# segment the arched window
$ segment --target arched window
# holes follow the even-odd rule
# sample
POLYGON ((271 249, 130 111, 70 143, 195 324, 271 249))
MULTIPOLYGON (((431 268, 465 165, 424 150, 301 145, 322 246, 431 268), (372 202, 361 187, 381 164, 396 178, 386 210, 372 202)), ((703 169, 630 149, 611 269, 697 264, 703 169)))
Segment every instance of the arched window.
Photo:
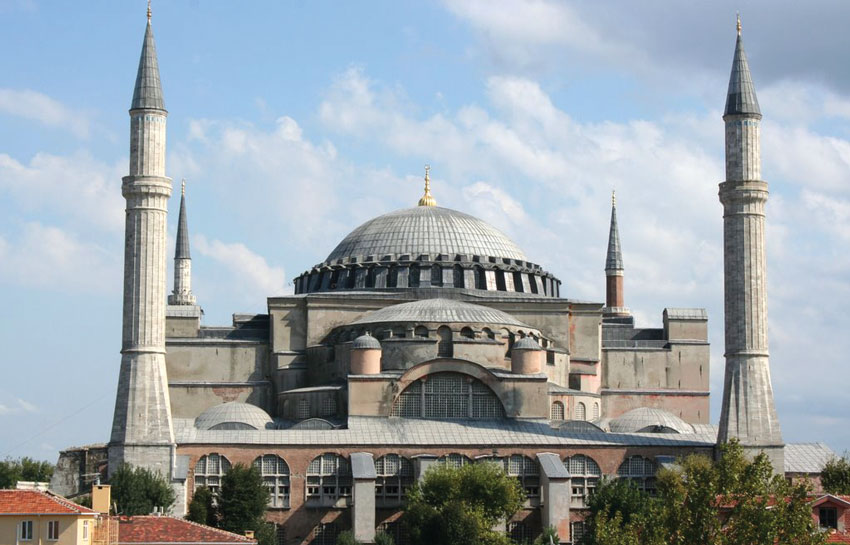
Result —
POLYGON ((213 453, 203 456, 196 462, 194 473, 194 489, 196 490, 201 487, 206 487, 215 492, 219 490, 221 485, 221 479, 225 473, 231 469, 231 463, 227 458, 217 453, 213 453))
POLYGON ((406 328, 403 326, 394 326, 396 327, 392 327, 391 331, 393 339, 394 338, 405 338, 406 334, 406 328))
POLYGON ((597 463, 591 458, 587 456, 578 454, 564 459, 564 467, 569 471, 571 478, 572 491, 571 502, 571 507, 585 507, 587 504, 587 500, 594 492, 602 475, 602 473, 597 463))
POLYGON ((468 287, 473 287, 477 289, 486 290, 487 288, 487 283, 485 274, 484 269, 479 265, 474 266, 474 273, 475 285, 468 287))
POLYGON ((391 415, 410 418, 451 419, 457 418, 486 419, 505 418, 505 413, 501 402, 488 386, 478 380, 459 373, 436 373, 413 382, 401 393, 392 408, 391 415))
POLYGON ((377 476, 375 484, 375 496, 377 501, 391 503, 400 502, 414 482, 414 476, 413 465, 410 460, 396 454, 386 454, 375 461, 376 472, 377 476))
POLYGON ((285 461, 279 456, 272 454, 266 454, 255 459, 253 465, 258 468, 263 478, 264 484, 269 490, 270 495, 269 506, 277 508, 288 508, 290 505, 290 473, 289 468, 285 461))
POLYGON ((625 459, 618 469, 617 477, 631 480, 639 489, 644 490, 651 494, 655 494, 655 484, 656 464, 650 459, 638 455, 634 455, 625 459))
POLYGON ((429 336, 429 332, 427 327, 423 326, 417 326, 415 329, 415 336, 417 337, 426 338, 429 336))
POLYGON ((302 398, 298 400, 296 419, 307 419, 310 415, 310 407, 308 399, 302 398))
POLYGON ((464 338, 473 339, 474 339, 475 335, 473 330, 469 327, 465 327, 461 329, 461 334, 464 338))
POLYGON ((441 326, 437 331, 438 338, 437 357, 453 357, 452 333, 450 329, 446 326, 441 326))
POLYGON ((525 522, 521 521, 513 521, 508 523, 507 528, 508 536, 512 543, 519 545, 529 545, 533 540, 531 530, 525 522))
POLYGON ((540 493, 540 484, 539 469, 536 461, 526 456, 516 454, 504 459, 504 463, 507 474, 518 479, 528 498, 539 497, 540 493))
POLYGON ((326 395, 322 398, 321 411, 321 416, 327 417, 328 416, 336 416, 338 408, 337 405, 337 401, 335 393, 331 393, 330 395, 326 395))
POLYGON ((563 402, 556 401, 552 403, 550 411, 550 420, 556 421, 560 420, 564 420, 565 415, 563 402))
POLYGON ((482 333, 486 338, 491 340, 495 340, 495 333, 490 329, 486 327, 482 329, 482 333))
POLYGON ((351 472, 348 460, 338 455, 331 453, 326 453, 313 459, 308 468, 306 475, 307 479, 306 494, 308 499, 312 498, 333 501, 341 497, 351 496, 352 482, 351 472))
POLYGON ((437 264, 433 264, 431 272, 431 286, 442 286, 443 282, 442 281, 442 268, 437 264))
POLYGON ((452 453, 442 456, 437 459, 437 463, 450 467, 455 468, 459 468, 469 464, 473 463, 471 459, 464 455, 457 453, 452 453))
POLYGON ((593 420, 595 420, 599 419, 600 415, 600 406, 598 402, 594 402, 593 407, 593 417, 592 415, 593 420))
POLYGON ((577 402, 575 410, 575 420, 580 420, 582 421, 586 420, 586 405, 582 402, 577 402))

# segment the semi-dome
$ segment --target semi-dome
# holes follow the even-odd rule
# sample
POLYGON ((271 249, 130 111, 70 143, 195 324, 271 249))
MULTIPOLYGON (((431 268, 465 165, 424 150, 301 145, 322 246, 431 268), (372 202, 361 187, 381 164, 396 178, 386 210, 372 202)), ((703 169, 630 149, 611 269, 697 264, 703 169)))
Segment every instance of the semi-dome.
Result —
POLYGON ((522 250, 503 233, 482 220, 455 210, 433 206, 419 206, 399 210, 373 218, 356 228, 339 243, 324 262, 331 263, 344 258, 373 256, 378 261, 384 256, 410 255, 413 260, 420 255, 449 255, 453 259, 455 255, 486 256, 526 261, 526 257, 522 250))
POLYGON ((504 325, 523 327, 530 327, 508 314, 500 310, 451 299, 435 298, 394 305, 371 312, 355 321, 352 325, 383 323, 415 322, 420 323, 466 323, 504 325))
POLYGON ((646 407, 640 407, 627 412, 622 415, 610 420, 609 427, 611 432, 622 433, 653 432, 694 433, 693 427, 682 419, 675 415, 663 409, 646 407))
POLYGON ((273 420, 263 409, 251 404, 236 402, 228 402, 223 404, 214 406, 206 410, 195 419, 195 428, 205 430, 260 430, 272 428, 274 424, 273 420))

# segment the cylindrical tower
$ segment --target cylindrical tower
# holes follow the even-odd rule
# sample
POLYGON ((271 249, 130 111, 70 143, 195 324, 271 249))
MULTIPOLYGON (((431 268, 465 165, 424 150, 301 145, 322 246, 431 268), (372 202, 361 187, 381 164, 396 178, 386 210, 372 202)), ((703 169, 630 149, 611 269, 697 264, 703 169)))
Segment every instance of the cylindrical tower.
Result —
POLYGON ((750 451, 764 451, 770 456, 776 471, 783 471, 783 442, 774 403, 769 367, 765 243, 765 206, 768 196, 768 184, 761 180, 760 147, 759 143, 761 115, 742 42, 739 19, 737 40, 725 111, 726 181, 720 184, 719 197, 724 209, 725 356, 726 362, 725 377, 718 442, 723 443, 734 437, 750 451))
POLYGON ((616 204, 616 195, 612 191, 612 206, 607 254, 605 267, 606 279, 606 305, 603 312, 606 317, 625 316, 630 316, 629 309, 625 307, 624 292, 624 267, 618 228, 616 204))
POLYGON ((168 298, 168 304, 173 305, 196 305, 196 299, 192 292, 191 283, 191 276, 192 266, 189 245, 188 223, 186 212, 185 178, 181 185, 181 196, 174 261, 174 288, 172 294, 168 298))
POLYGON ((166 122, 167 113, 163 101, 149 9, 147 24, 130 113, 131 122, 129 176, 123 177, 122 192, 126 203, 122 357, 115 410, 109 450, 109 472, 113 471, 122 463, 146 467, 170 477, 172 452, 174 442, 165 361, 165 336, 167 205, 171 192, 171 179, 165 176, 166 122))

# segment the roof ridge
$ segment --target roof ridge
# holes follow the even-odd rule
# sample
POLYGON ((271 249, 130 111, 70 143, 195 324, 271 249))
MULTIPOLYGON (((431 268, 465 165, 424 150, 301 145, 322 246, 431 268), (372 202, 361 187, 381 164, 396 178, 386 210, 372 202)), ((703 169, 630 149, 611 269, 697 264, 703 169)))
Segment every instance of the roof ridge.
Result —
POLYGON ((183 518, 178 518, 171 515, 144 515, 144 517, 151 518, 168 518, 189 524, 204 529, 209 529, 219 533, 225 534, 225 535, 238 537, 247 542, 254 542, 257 540, 253 540, 241 534, 202 524, 183 518))

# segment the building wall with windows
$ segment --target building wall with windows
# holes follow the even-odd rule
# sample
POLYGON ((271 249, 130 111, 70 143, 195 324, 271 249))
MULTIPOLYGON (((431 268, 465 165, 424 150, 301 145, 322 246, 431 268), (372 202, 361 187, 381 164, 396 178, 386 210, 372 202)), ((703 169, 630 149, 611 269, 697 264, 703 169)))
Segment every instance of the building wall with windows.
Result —
POLYGON ((52 493, 33 490, 0 490, 0 543, 27 545, 88 545, 92 544, 93 534, 98 515, 92 510, 76 504, 52 493))

